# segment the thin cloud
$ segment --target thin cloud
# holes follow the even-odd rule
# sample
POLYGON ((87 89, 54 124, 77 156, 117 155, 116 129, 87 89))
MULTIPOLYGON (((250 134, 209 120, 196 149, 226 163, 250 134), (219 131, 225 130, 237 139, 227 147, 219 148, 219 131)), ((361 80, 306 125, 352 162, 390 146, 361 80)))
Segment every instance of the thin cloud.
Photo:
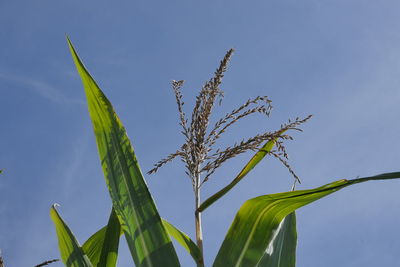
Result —
POLYGON ((3 73, 0 73, 0 79, 1 79, 21 85, 25 88, 30 90, 34 92, 39 96, 48 100, 56 104, 70 105, 71 104, 78 104, 83 105, 84 101, 82 100, 74 99, 66 96, 58 89, 54 86, 48 83, 42 81, 20 76, 11 75, 7 75, 3 73))
POLYGON ((74 182, 79 173, 83 171, 84 161, 86 157, 86 154, 88 150, 88 142, 91 136, 89 132, 86 132, 78 138, 71 147, 71 148, 63 162, 60 167, 60 173, 64 182, 63 189, 64 193, 64 197, 68 196, 72 189, 73 191, 74 182))

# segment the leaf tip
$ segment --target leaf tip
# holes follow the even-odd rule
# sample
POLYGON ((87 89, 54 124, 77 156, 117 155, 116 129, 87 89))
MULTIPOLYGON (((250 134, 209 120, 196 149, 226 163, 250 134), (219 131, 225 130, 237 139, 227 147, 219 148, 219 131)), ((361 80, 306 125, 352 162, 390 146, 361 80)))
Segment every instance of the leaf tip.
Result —
POLYGON ((68 43, 71 44, 72 43, 67 33, 65 33, 65 38, 66 38, 68 43))
POLYGON ((55 203, 51 206, 51 210, 52 209, 56 210, 56 208, 62 206, 60 204, 56 203, 55 203))

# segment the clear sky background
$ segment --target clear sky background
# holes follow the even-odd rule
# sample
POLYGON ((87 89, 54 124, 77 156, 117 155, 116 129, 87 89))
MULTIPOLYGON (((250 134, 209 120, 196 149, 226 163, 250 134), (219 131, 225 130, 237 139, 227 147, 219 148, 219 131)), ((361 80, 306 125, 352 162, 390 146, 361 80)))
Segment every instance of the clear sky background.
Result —
MULTIPOLYGON (((338 179, 372 175, 400 170, 400 28, 400 1, 307 0, 203 1, 180 0, 160 1, 139 1, 131 0, 109 1, 0 0, 0 149, 0 167, 6 170, 0 178, 0 247, 8 267, 31 266, 59 256, 55 231, 49 216, 49 207, 56 202, 61 204, 59 211, 81 243, 106 223, 111 205, 100 165, 83 89, 68 50, 65 34, 69 35, 86 65, 114 105, 128 132, 143 170, 148 171, 155 162, 177 149, 183 139, 179 132, 175 100, 170 85, 171 80, 183 79, 187 81, 183 91, 188 113, 199 88, 213 73, 226 51, 233 47, 236 51, 222 85, 225 95, 222 107, 217 107, 213 118, 217 119, 251 97, 267 94, 273 101, 274 109, 270 120, 257 115, 234 126, 222 144, 229 144, 263 131, 276 129, 288 119, 313 114, 313 119, 303 127, 304 133, 294 133, 295 140, 287 143, 291 164, 303 181, 299 188, 312 188, 338 179)), ((400 244, 400 180, 382 182, 372 182, 345 189, 298 211, 298 267, 333 267, 398 266, 400 244)), ((205 263, 210 266, 236 212, 244 201, 254 196, 290 190, 292 177, 281 164, 269 157, 223 199, 204 212, 205 263)), ((194 237, 193 199, 191 186, 180 162, 176 161, 163 168, 155 175, 146 178, 161 215, 194 237)), ((221 168, 205 186, 203 198, 209 196, 230 181, 250 157, 250 153, 234 159, 221 168)), ((133 266, 125 241, 121 239, 119 266, 133 266)), ((183 266, 194 266, 191 259, 176 245, 183 266)))

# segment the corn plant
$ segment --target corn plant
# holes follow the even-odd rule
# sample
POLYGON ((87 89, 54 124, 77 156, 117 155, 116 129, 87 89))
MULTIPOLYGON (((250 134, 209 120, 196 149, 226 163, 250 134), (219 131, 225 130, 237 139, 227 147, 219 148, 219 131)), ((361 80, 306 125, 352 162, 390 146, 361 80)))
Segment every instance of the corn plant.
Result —
POLYGON ((237 266, 294 267, 295 262, 297 238, 295 210, 348 186, 372 180, 383 180, 400 178, 400 172, 388 173, 367 177, 348 180, 344 179, 313 189, 305 190, 295 190, 295 186, 300 180, 288 163, 284 141, 291 140, 290 131, 296 130, 311 117, 297 118, 284 124, 275 131, 261 133, 226 148, 216 148, 217 141, 231 125, 252 114, 260 113, 269 116, 272 108, 270 99, 264 96, 251 99, 219 120, 210 128, 210 117, 214 104, 224 96, 220 85, 233 51, 229 50, 221 62, 214 75, 201 89, 189 120, 186 115, 181 90, 184 81, 173 81, 172 86, 178 107, 180 124, 184 138, 183 144, 173 153, 158 162, 148 173, 154 173, 165 164, 179 157, 183 161, 194 192, 195 241, 160 216, 147 186, 134 151, 123 126, 113 107, 83 64, 69 39, 69 48, 83 83, 97 144, 100 160, 112 202, 112 208, 107 225, 95 233, 81 246, 54 206, 49 211, 55 225, 62 262, 67 266, 116 266, 120 236, 124 234, 135 266, 180 266, 179 260, 171 241, 172 237, 190 254, 197 266, 205 266, 203 257, 202 212, 235 187, 266 155, 276 158, 287 168, 294 178, 292 191, 260 196, 248 200, 241 206, 230 227, 213 263, 214 267, 237 266), (254 155, 244 166, 230 183, 201 203, 201 189, 220 166, 230 159, 249 150, 254 151, 254 155))

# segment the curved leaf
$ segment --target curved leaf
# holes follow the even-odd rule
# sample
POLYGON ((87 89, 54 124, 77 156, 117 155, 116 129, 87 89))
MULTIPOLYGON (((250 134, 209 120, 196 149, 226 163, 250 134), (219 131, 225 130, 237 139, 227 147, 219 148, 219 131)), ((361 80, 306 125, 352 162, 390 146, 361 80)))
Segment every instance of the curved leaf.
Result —
POLYGON ((105 235, 106 237, 107 226, 105 226, 102 228, 90 237, 82 246, 82 248, 84 252, 88 257, 93 264, 93 266, 98 266, 96 265, 100 262, 100 258, 102 249, 104 243, 105 235))
MULTIPOLYGON (((84 243, 82 247, 85 253, 93 264, 95 266, 115 266, 115 264, 111 265, 100 265, 100 260, 103 248, 103 243, 115 242, 116 235, 112 234, 113 240, 105 241, 106 237, 107 228, 111 227, 115 229, 109 233, 114 233, 118 232, 119 222, 112 219, 110 214, 110 219, 108 225, 102 228, 94 234, 84 243), (118 223, 118 226, 114 225, 114 223, 118 223)), ((196 263, 199 263, 201 260, 201 254, 199 249, 189 236, 164 219, 161 220, 168 234, 172 237, 192 256, 196 263)), ((120 233, 118 237, 124 233, 119 229, 120 233)), ((118 251, 118 244, 116 247, 116 254, 118 251)))
POLYGON ((89 258, 93 265, 97 267, 115 267, 117 261, 119 241, 121 234, 122 234, 120 224, 116 215, 114 209, 112 209, 107 226, 104 227, 94 234, 84 243, 82 247, 84 252, 89 258))
POLYGON ((200 250, 196 244, 191 240, 189 236, 182 232, 174 226, 164 219, 162 219, 165 228, 169 235, 173 237, 182 247, 186 249, 188 253, 192 256, 197 265, 203 266, 204 264, 202 261, 202 256, 200 250))
MULTIPOLYGON (((235 178, 232 182, 207 199, 202 203, 198 209, 199 213, 203 211, 224 195, 228 192, 248 174, 273 148, 277 140, 275 139, 269 141, 258 151, 256 153, 249 161, 235 178)), ((287 130, 283 130, 278 133, 282 134, 287 130)))
POLYGON ((78 242, 66 224, 62 219, 55 208, 54 204, 50 210, 50 216, 55 225, 56 231, 58 237, 58 241, 61 258, 64 264, 68 267, 93 267, 88 257, 84 253, 78 242))
POLYGON ((371 180, 378 180, 395 179, 400 178, 400 172, 395 172, 351 180, 340 180, 314 189, 294 191, 261 196, 246 201, 239 210, 228 232, 218 253, 213 266, 254 266, 259 262, 266 251, 270 242, 273 241, 274 234, 277 230, 283 218, 297 209, 337 191, 347 186, 371 180))
POLYGON ((297 236, 296 225, 296 217, 295 212, 292 212, 283 219, 280 224, 272 239, 269 243, 265 252, 259 263, 258 262, 257 267, 295 267, 296 257, 297 236))
POLYGON ((68 38, 69 46, 78 71, 82 79, 87 99, 90 116, 92 121, 100 158, 103 170, 115 211, 122 227, 131 253, 136 266, 179 266, 179 262, 171 241, 162 224, 160 217, 142 174, 133 149, 123 126, 109 101, 100 89, 79 58, 68 38))

